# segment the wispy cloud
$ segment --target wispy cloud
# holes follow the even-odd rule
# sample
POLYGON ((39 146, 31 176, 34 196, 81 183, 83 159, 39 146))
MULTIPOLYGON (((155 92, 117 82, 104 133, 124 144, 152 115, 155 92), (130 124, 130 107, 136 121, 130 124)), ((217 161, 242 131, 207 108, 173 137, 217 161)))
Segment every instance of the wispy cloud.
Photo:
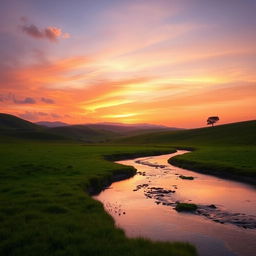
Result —
POLYGON ((0 101, 3 102, 8 102, 8 101, 13 103, 16 104, 36 104, 36 100, 34 98, 30 97, 21 98, 17 98, 15 94, 9 93, 7 94, 0 95, 0 101))
POLYGON ((18 116, 27 120, 35 121, 44 119, 46 118, 51 120, 59 119, 65 117, 65 115, 60 115, 56 113, 51 113, 36 111, 24 111, 26 112, 16 114, 18 115, 18 116))
POLYGON ((53 99, 47 98, 42 97, 41 100, 43 102, 49 104, 54 104, 55 102, 53 99))
POLYGON ((36 100, 35 99, 30 97, 27 97, 23 99, 19 99, 13 98, 13 102, 16 104, 35 104, 36 102, 36 100))

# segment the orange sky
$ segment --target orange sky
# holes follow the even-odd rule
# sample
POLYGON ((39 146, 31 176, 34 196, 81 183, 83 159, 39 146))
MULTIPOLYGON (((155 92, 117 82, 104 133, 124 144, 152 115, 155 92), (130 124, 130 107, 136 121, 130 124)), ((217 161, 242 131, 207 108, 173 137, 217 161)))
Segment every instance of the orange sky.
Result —
POLYGON ((226 0, 210 2, 201 0, 185 1, 113 1, 79 1, 75 4, 70 1, 61 1, 62 5, 52 6, 50 1, 45 1, 39 4, 32 1, 11 1, 3 0, 0 4, 1 23, 0 30, 0 112, 10 113, 31 121, 61 121, 69 123, 113 122, 136 123, 151 123, 190 128, 204 126, 208 116, 218 115, 221 123, 225 123, 255 119, 256 99, 256 20, 255 16, 256 6, 255 2, 250 0, 231 2, 226 0))

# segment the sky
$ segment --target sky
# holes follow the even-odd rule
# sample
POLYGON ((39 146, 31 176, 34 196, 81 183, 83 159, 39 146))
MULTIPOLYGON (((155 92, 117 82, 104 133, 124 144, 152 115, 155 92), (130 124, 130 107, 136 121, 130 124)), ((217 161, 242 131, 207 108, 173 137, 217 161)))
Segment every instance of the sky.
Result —
POLYGON ((220 116, 219 124, 256 119, 256 0, 94 0, 0 0, 0 112, 12 114, 33 122, 45 120, 50 121, 63 121, 71 124, 80 123, 112 122, 133 123, 149 123, 188 128, 201 127, 206 126, 206 121, 209 116, 220 116))

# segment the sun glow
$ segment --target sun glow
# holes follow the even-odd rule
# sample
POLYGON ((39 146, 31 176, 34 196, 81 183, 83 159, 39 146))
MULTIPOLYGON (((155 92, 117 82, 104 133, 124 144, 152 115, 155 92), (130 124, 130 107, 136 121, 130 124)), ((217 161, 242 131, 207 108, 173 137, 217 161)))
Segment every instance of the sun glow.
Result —
POLYGON ((3 6, 2 17, 6 22, 0 24, 0 38, 5 38, 0 45, 0 111, 16 115, 31 121, 47 120, 52 121, 60 120, 69 123, 103 122, 115 119, 121 122, 145 122, 185 127, 196 127, 205 125, 205 117, 217 113, 223 123, 255 119, 256 98, 256 88, 255 61, 256 57, 255 8, 247 1, 236 1, 227 7, 223 1, 217 1, 212 9, 211 4, 203 5, 199 1, 195 1, 192 6, 186 1, 123 1, 119 1, 117 5, 108 0, 104 8, 96 1, 90 3, 96 15, 91 13, 86 1, 79 2, 79 8, 70 1, 62 6, 62 12, 56 11, 54 16, 50 12, 47 21, 42 13, 48 13, 48 0, 41 6, 42 10, 38 10, 38 4, 28 3, 35 12, 24 19, 24 8, 16 8, 15 13, 10 3, 3 6), (70 13, 73 9, 81 19, 72 19, 70 13), (220 19, 214 17, 226 17, 220 19))
POLYGON ((103 117, 108 118, 114 118, 112 119, 118 118, 122 118, 133 117, 138 115, 138 113, 129 113, 125 114, 120 114, 106 115, 103 117))

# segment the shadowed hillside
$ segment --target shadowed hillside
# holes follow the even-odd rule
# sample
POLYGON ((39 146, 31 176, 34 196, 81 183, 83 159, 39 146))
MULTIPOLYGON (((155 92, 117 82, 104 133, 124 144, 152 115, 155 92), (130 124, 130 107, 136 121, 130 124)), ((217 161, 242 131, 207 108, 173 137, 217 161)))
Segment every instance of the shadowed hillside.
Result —
POLYGON ((42 140, 66 140, 65 136, 60 135, 55 133, 53 133, 48 129, 39 125, 33 123, 22 119, 12 115, 1 113, 0 114, 0 127, 1 135, 0 133, 1 140, 7 140, 12 139, 10 140, 21 139, 42 140))
POLYGON ((16 130, 21 129, 34 130, 39 128, 41 127, 33 123, 22 119, 12 115, 1 113, 0 114, 0 128, 1 130, 14 129, 16 130))

